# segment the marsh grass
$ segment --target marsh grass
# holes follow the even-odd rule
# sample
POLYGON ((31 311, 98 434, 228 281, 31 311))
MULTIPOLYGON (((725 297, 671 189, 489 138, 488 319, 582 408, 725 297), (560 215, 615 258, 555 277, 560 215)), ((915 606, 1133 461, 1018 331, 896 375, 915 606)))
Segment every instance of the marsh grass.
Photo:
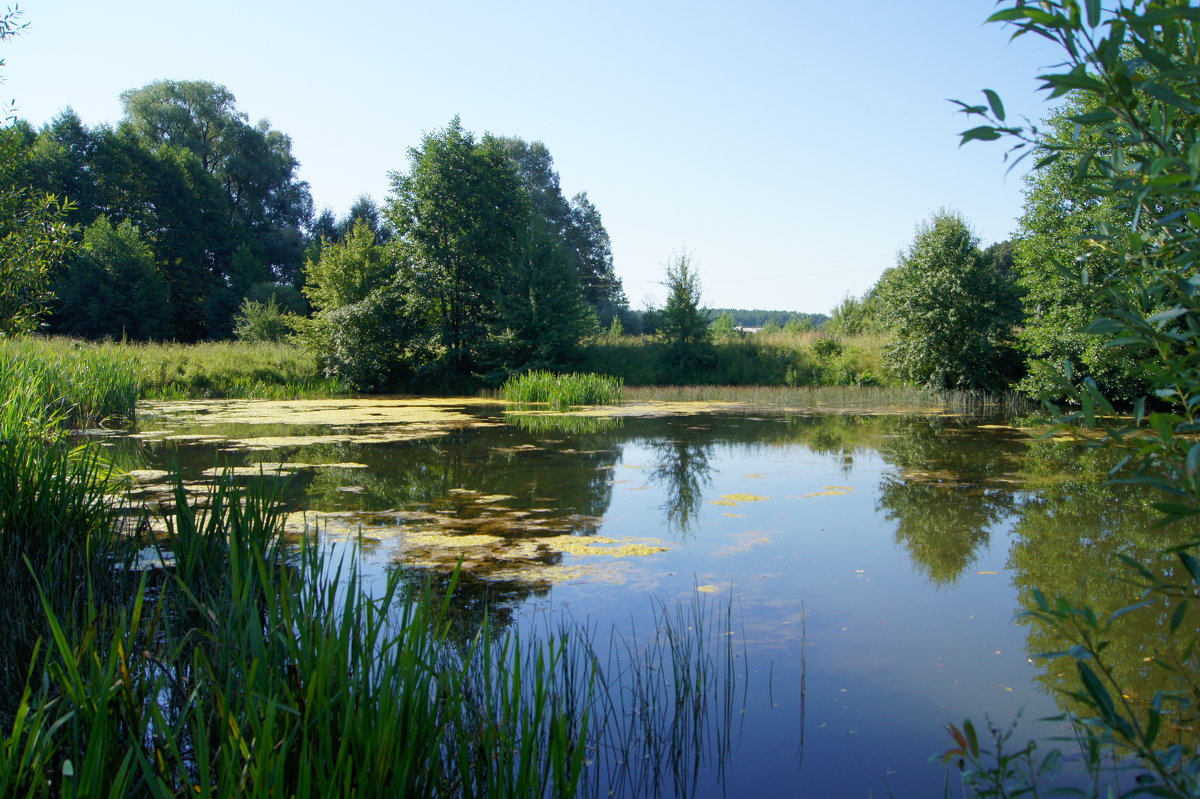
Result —
POLYGON ((836 337, 813 331, 798 333, 779 331, 754 334, 737 334, 716 339, 712 344, 710 356, 703 365, 684 368, 671 363, 667 346, 653 336, 599 336, 586 340, 580 348, 574 366, 581 370, 618 376, 629 386, 708 384, 752 386, 865 386, 892 385, 897 382, 884 368, 882 354, 885 338, 877 336, 836 337))
POLYGON ((46 348, 37 339, 2 339, 0 343, 0 388, 3 392, 0 409, 0 435, 8 435, 16 430, 9 425, 41 427, 45 430, 64 427, 126 426, 133 421, 140 385, 136 361, 128 355, 111 347, 92 345, 46 348))
POLYGON ((192 344, 141 342, 87 342, 61 337, 33 337, 22 341, 21 347, 44 358, 67 362, 83 353, 93 353, 92 357, 119 360, 133 370, 142 399, 246 398, 271 399, 321 398, 350 394, 349 390, 337 381, 324 377, 315 355, 298 346, 283 342, 211 342, 192 344))
POLYGON ((606 652, 598 648, 593 630, 572 623, 525 638, 482 630, 465 642, 450 629, 449 596, 404 594, 401 571, 393 570, 383 590, 368 594, 356 566, 337 565, 311 540, 289 553, 281 548, 277 507, 266 488, 215 485, 202 512, 180 504, 171 518, 170 556, 140 574, 124 599, 85 603, 79 624, 48 600, 41 603, 48 627, 44 653, 31 654, 32 678, 14 699, 8 736, 0 744, 0 794, 7 796, 82 795, 93 785, 120 797, 194 795, 203 797, 462 796, 690 795, 707 768, 732 752, 739 686, 732 640, 719 634, 731 620, 700 605, 663 607, 650 640, 614 635, 606 652))
POLYGON ((568 373, 562 374, 545 371, 530 371, 508 379, 501 387, 501 394, 507 402, 525 404, 547 404, 554 408, 565 409, 574 406, 615 404, 621 401, 623 383, 621 379, 602 374, 586 373, 568 373))
POLYGON ((756 407, 804 411, 829 411, 863 413, 898 410, 937 410, 948 413, 967 415, 1005 415, 1035 412, 1040 407, 1021 395, 1011 392, 992 394, 984 392, 937 391, 905 386, 881 387, 833 386, 819 387, 754 386, 693 385, 689 386, 648 386, 627 388, 625 397, 631 401, 695 402, 734 402, 756 407))

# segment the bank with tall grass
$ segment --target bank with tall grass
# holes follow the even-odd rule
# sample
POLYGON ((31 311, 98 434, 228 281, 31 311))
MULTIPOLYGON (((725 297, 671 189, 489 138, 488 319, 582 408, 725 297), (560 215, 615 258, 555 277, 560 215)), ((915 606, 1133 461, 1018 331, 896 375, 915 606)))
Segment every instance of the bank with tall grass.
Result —
POLYGON ((109 363, 134 372, 140 398, 157 399, 242 398, 283 399, 336 396, 350 393, 346 387, 324 376, 315 355, 299 346, 284 342, 248 342, 228 341, 185 344, 170 342, 91 342, 63 337, 43 337, 39 336, 3 342, 6 348, 71 369, 77 364, 109 363))
POLYGON ((893 385, 897 382, 885 370, 882 356, 883 336, 834 337, 813 331, 797 333, 779 331, 774 333, 738 334, 718 339, 697 351, 694 358, 682 362, 665 344, 651 337, 601 335, 583 341, 573 364, 580 371, 606 374, 618 377, 628 386, 703 384, 715 385, 802 386, 866 386, 893 385))

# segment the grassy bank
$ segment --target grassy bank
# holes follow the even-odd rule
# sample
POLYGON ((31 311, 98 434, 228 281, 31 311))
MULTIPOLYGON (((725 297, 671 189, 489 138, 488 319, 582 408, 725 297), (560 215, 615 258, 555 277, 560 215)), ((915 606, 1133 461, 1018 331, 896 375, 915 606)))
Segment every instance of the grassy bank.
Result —
POLYGON ((613 375, 629 386, 685 384, 785 386, 875 386, 895 383, 884 371, 882 356, 883 338, 876 336, 859 336, 842 339, 811 332, 794 334, 779 332, 735 336, 714 342, 711 347, 698 352, 693 362, 682 364, 672 359, 664 345, 650 337, 598 336, 583 342, 574 366, 581 371, 613 375))
POLYGON ((216 797, 657 795, 694 782, 696 771, 729 755, 743 662, 736 666, 729 608, 661 607, 652 637, 594 646, 594 630, 568 625, 531 636, 493 635, 485 628, 464 636, 447 613, 454 596, 410 590, 413 576, 393 568, 382 590, 365 587, 351 560, 334 563, 318 545, 283 546, 280 508, 262 485, 244 488, 220 479, 200 504, 190 508, 182 488, 166 520, 167 541, 149 558, 138 535, 149 511, 119 500, 119 480, 94 447, 78 447, 62 435, 64 426, 88 418, 131 413, 138 377, 103 347, 64 355, 99 366, 74 382, 53 380, 52 357, 5 343, 0 351, 0 598, 8 610, 0 654, 0 796, 216 797), (108 405, 76 398, 123 396, 108 405), (102 392, 97 385, 111 382, 121 390, 102 392))
MULTIPOLYGON (((316 356, 302 347, 285 343, 212 342, 199 344, 87 342, 61 337, 38 337, 2 342, 5 353, 22 352, 54 365, 54 371, 67 375, 94 375, 97 379, 67 379, 57 392, 72 397, 85 385, 91 390, 106 391, 104 373, 123 372, 111 382, 127 384, 124 372, 132 370, 140 399, 244 398, 280 399, 339 396, 350 393, 345 386, 323 376, 316 356)), ((729 337, 702 351, 694 362, 682 363, 672 360, 664 346, 653 338, 600 336, 584 341, 572 366, 578 372, 609 375, 627 386, 681 385, 695 384, 741 386, 887 386, 895 384, 882 367, 882 338, 867 336, 839 339, 812 332, 797 334, 781 332, 729 337)), ((610 396, 614 389, 605 386, 600 393, 610 396)))
POLYGON ((101 361, 124 364, 135 372, 140 397, 150 399, 226 398, 282 399, 337 396, 349 393, 346 388, 322 375, 316 357, 301 347, 284 343, 211 342, 198 344, 89 342, 60 337, 38 337, 4 343, 6 348, 25 351, 60 364, 101 361))

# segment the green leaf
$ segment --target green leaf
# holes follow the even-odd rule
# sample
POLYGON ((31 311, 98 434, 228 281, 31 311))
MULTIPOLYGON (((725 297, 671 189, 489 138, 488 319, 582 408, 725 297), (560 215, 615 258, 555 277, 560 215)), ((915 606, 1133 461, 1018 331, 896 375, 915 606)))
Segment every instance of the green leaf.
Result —
POLYGON ((1148 711, 1148 719, 1143 740, 1147 747, 1151 747, 1157 738, 1160 730, 1161 720, 1161 713, 1153 708, 1148 711))
POLYGON ((1189 449, 1185 466, 1188 477, 1191 478, 1195 477, 1197 470, 1200 469, 1200 443, 1196 443, 1189 449))
POLYGON ((1102 94, 1106 92, 1108 88, 1100 81, 1081 72, 1039 75, 1038 77, 1055 90, 1054 96, 1076 89, 1102 94))
POLYGON ((1114 121, 1118 119, 1117 115, 1111 110, 1103 109, 1069 117, 1070 121, 1080 125, 1092 125, 1105 124, 1114 121))
POLYGON ((1086 5, 1087 23, 1089 27, 1094 28, 1100 24, 1101 14, 1101 0, 1086 0, 1086 5))
POLYGON ((1175 608, 1170 620, 1170 632, 1173 634, 1178 630, 1186 615, 1187 607, 1187 602, 1179 602, 1175 608))
POLYGON ((1200 565, 1193 556, 1185 552, 1179 552, 1178 556, 1195 584, 1200 584, 1200 565))
POLYGON ((979 140, 990 141, 1000 139, 1002 134, 993 127, 985 125, 976 127, 961 133, 960 146, 972 140, 979 140))
POLYGON ((1153 9, 1140 16, 1130 18, 1130 24, 1139 25, 1156 26, 1166 22, 1186 19, 1200 21, 1200 8, 1181 6, 1176 6, 1168 8, 1153 9))
POLYGON ((1149 599, 1120 609, 1112 613, 1108 618, 1108 625, 1125 615, 1132 612, 1149 606, 1153 604, 1149 599))
POLYGON ((1174 319, 1187 313, 1187 309, 1181 306, 1178 306, 1162 311, 1146 318, 1147 323, 1155 324, 1174 319))
POLYGON ((998 94, 994 91, 990 89, 984 89, 983 91, 994 116, 1001 121, 1005 121, 1005 110, 1002 102, 998 94))

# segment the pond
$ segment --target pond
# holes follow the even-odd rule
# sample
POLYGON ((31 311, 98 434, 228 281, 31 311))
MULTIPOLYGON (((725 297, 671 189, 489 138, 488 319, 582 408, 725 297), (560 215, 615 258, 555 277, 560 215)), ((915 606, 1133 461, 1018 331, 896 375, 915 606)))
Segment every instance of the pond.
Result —
MULTIPOLYGON (((494 628, 537 629, 566 616, 597 630, 631 631, 652 625, 655 601, 733 610, 731 629, 744 690, 737 700, 729 758, 703 765, 697 795, 922 797, 942 793, 946 772, 930 756, 951 746, 942 725, 987 715, 1003 728, 1024 712, 1019 737, 1063 734, 1061 725, 1027 721, 1057 714, 1068 663, 1048 664, 1031 656, 1059 648, 1047 629, 1013 620, 1035 588, 1088 599, 1111 611, 1132 597, 1117 581, 1120 554, 1146 558, 1188 532, 1156 529, 1149 496, 1103 484, 1111 454, 1052 439, 1003 419, 956 416, 927 409, 805 413, 726 405, 646 403, 584 414, 513 413, 490 401, 375 399, 283 402, 215 401, 144 404, 138 431, 102 441, 132 470, 139 499, 170 501, 164 471, 177 468, 196 493, 222 469, 278 477, 292 533, 315 527, 327 541, 355 543, 369 578, 398 568, 443 585, 461 561, 456 610, 469 628, 487 617, 494 628)), ((1133 640, 1116 658, 1137 690, 1143 652, 1133 640)), ((1129 632, 1146 629, 1146 619, 1135 619, 1129 632)))

